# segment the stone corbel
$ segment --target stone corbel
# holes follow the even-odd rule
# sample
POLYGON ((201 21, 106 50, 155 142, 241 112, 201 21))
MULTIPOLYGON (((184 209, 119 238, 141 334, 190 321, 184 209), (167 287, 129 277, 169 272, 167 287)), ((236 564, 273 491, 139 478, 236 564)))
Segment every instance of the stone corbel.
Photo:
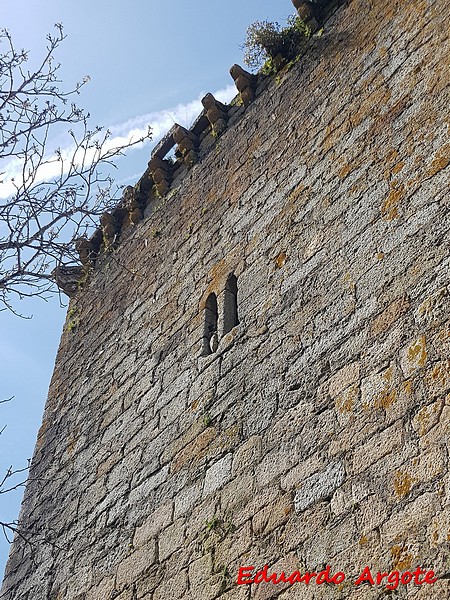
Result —
POLYGON ((106 212, 101 215, 100 220, 102 230, 103 240, 103 244, 106 249, 114 244, 117 238, 118 232, 118 228, 116 220, 113 214, 106 212))
POLYGON ((135 189, 131 186, 127 186, 123 191, 122 200, 124 207, 126 210, 126 224, 136 225, 143 217, 143 212, 141 206, 136 197, 135 189))
POLYGON ((297 11, 297 13, 300 18, 311 30, 313 32, 317 31, 319 27, 313 7, 312 3, 308 1, 302 0, 292 0, 292 2, 297 11))
POLYGON ((186 165, 190 167, 197 161, 197 156, 198 138, 190 131, 189 131, 180 125, 176 125, 173 131, 173 138, 176 143, 186 165))
POLYGON ((82 266, 74 266, 58 265, 53 271, 51 275, 59 289, 71 298, 75 296, 80 287, 80 283, 85 276, 85 268, 82 266))
POLYGON ((163 196, 169 191, 172 179, 171 166, 167 160, 161 159, 156 155, 152 157, 152 158, 148 164, 150 171, 152 177, 155 183, 155 187, 157 192, 160 196, 163 196))
POLYGON ((213 94, 209 93, 202 99, 202 103, 205 109, 207 118, 211 126, 214 135, 221 135, 227 126, 227 107, 223 104, 214 98, 213 94))
POLYGON ((82 237, 75 240, 75 246, 76 250, 79 255, 80 261, 84 267, 89 269, 94 266, 98 251, 95 247, 94 243, 90 240, 84 237, 82 237))
POLYGON ((243 103, 244 107, 246 107, 255 99, 256 81, 256 76, 246 71, 241 67, 236 64, 231 67, 230 72, 243 103))

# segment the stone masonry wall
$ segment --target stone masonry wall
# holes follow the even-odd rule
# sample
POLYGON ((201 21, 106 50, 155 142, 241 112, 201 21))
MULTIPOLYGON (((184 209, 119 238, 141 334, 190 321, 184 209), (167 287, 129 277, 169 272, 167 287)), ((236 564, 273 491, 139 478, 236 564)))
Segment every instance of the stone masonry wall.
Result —
POLYGON ((165 199, 149 205, 145 219, 133 227, 117 249, 105 256, 80 294, 71 301, 21 515, 21 525, 29 542, 15 538, 0 597, 10 600, 164 600, 372 599, 385 597, 386 585, 353 585, 365 566, 382 572, 434 569, 439 581, 429 585, 399 585, 392 596, 417 600, 449 598, 450 491, 448 449, 450 409, 449 230, 450 97, 448 5, 441 0, 355 0, 337 11, 301 61, 275 81, 267 80, 254 101, 218 140, 216 146, 183 176, 165 199), (347 576, 342 584, 236 584, 239 567, 267 565, 270 572, 319 571, 327 565, 347 576), (212 291, 218 297, 219 345, 214 353, 201 357, 206 301, 212 291), (224 336, 221 328, 226 280, 232 272, 237 278, 239 324, 224 336))

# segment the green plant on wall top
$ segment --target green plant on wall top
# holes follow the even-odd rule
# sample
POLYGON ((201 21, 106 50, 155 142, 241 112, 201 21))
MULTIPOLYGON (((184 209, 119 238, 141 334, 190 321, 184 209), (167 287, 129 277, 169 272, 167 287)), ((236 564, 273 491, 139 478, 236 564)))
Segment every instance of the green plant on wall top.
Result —
POLYGON ((258 21, 249 26, 247 30, 246 40, 243 46, 244 52, 244 61, 249 67, 257 69, 262 67, 263 74, 272 74, 277 72, 282 64, 279 64, 281 58, 283 63, 296 57, 308 40, 311 34, 311 30, 299 16, 289 18, 286 27, 281 27, 277 22, 263 21, 258 21))

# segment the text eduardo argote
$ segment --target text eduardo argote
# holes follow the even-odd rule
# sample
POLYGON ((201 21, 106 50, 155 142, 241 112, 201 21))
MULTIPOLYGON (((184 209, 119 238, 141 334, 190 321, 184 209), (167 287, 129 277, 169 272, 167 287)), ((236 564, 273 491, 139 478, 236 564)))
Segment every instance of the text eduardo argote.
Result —
MULTIPOLYGON (((275 573, 269 574, 267 564, 262 569, 255 572, 255 566, 248 566, 240 567, 238 572, 237 583, 239 585, 259 584, 264 582, 276 584, 285 583, 292 585, 295 583, 302 583, 306 585, 313 584, 320 585, 325 583, 338 585, 343 583, 347 579, 345 573, 340 571, 333 574, 329 565, 323 570, 319 572, 306 572, 301 574, 298 570, 286 575, 284 571, 279 574, 275 573)), ((434 571, 418 567, 413 571, 408 571, 400 572, 395 570, 390 572, 379 572, 373 573, 367 565, 352 583, 357 586, 362 584, 377 585, 383 585, 389 590, 394 590, 400 585, 405 585, 412 583, 416 585, 433 584, 437 581, 434 571)))

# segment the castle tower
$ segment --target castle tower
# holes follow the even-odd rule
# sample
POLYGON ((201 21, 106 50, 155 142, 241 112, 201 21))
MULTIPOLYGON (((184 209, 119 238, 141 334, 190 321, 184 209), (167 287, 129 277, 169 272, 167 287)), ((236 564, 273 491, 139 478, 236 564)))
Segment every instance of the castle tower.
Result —
POLYGON ((114 214, 105 217, 89 248, 79 248, 82 261, 93 273, 72 297, 21 512, 21 532, 13 544, 0 597, 9 600, 260 600, 375 599, 394 586, 399 598, 448 599, 450 512, 448 433, 450 415, 449 218, 450 113, 448 5, 440 0, 354 0, 333 12, 333 3, 320 3, 307 18, 325 28, 310 39, 304 56, 283 66, 275 77, 251 77, 237 67, 232 71, 242 100, 229 108, 207 96, 204 111, 190 131, 176 126, 156 149, 139 187, 128 189, 114 214), (274 573, 344 574, 332 581, 243 583, 260 571, 260 580, 274 573), (372 584, 365 567, 376 580, 376 573, 400 573, 372 584), (164 158, 176 143, 178 160, 174 166, 164 158), (365 571, 365 582, 354 585, 365 571))

